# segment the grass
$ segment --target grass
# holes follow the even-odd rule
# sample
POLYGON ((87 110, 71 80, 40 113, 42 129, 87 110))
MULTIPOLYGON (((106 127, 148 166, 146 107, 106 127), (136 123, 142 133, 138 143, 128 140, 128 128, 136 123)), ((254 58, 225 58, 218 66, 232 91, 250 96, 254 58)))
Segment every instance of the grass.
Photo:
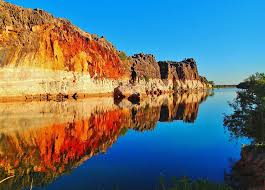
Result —
POLYGON ((10 176, 0 181, 0 184, 11 178, 16 177, 14 176, 10 176))

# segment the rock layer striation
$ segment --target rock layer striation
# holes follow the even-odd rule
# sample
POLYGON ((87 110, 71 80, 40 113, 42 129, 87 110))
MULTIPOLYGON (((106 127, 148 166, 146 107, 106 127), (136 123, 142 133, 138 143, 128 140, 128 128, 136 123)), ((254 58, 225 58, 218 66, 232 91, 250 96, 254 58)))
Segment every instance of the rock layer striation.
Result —
POLYGON ((137 54, 131 57, 124 56, 109 42, 105 38, 85 32, 64 19, 56 18, 44 11, 39 9, 27 9, 19 7, 0 0, 0 97, 21 97, 26 98, 30 96, 36 97, 40 99, 44 97, 53 97, 59 94, 77 97, 81 94, 100 94, 113 93, 115 88, 125 96, 137 93, 142 95, 159 94, 177 89, 196 89, 208 87, 207 81, 202 81, 198 73, 196 63, 193 59, 187 59, 181 62, 157 62, 153 55, 137 54))

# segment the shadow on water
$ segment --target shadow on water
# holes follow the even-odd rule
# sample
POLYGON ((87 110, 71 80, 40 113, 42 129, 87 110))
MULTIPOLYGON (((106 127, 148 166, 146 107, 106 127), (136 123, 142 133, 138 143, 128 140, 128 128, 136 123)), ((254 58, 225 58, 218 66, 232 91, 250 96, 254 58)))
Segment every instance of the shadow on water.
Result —
POLYGON ((0 103, 0 180, 10 176, 16 176, 9 179, 0 185, 0 189, 20 189, 34 187, 44 187, 51 183, 60 176, 71 173, 74 168, 78 167, 95 155, 106 152, 117 140, 120 136, 125 135, 129 129, 141 132, 151 130, 155 128, 158 121, 163 122, 169 122, 175 120, 182 120, 186 122, 194 122, 198 114, 199 104, 207 98, 208 92, 197 92, 199 93, 177 95, 161 96, 144 100, 138 105, 133 105, 128 101, 125 100, 115 105, 112 98, 93 98, 84 100, 60 102, 34 102, 12 103, 0 103))

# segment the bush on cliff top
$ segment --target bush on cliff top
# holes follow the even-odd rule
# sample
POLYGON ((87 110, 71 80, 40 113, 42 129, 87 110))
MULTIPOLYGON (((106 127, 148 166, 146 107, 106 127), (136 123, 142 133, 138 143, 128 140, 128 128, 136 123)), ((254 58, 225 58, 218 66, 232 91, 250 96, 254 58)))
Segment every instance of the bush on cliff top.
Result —
POLYGON ((127 60, 127 56, 125 52, 121 51, 119 53, 119 58, 123 61, 127 60))

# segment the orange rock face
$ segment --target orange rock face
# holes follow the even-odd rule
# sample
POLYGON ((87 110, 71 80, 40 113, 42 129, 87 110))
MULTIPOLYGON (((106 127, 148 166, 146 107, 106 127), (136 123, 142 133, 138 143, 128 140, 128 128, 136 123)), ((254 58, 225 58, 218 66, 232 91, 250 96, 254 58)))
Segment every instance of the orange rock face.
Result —
POLYGON ((91 77, 102 78, 120 79, 129 75, 126 71, 119 57, 116 49, 108 42, 103 38, 99 38, 84 32, 74 26, 68 21, 61 19, 57 19, 45 12, 40 10, 36 10, 24 9, 8 3, 1 2, 0 5, 1 16, 0 21, 0 66, 3 67, 9 66, 18 67, 34 67, 54 70, 73 71, 85 73, 89 73, 91 77))
POLYGON ((85 32, 74 26, 68 20, 56 18, 44 11, 37 9, 26 9, 1 1, 0 2, 0 97, 20 97, 53 94, 53 95, 64 94, 70 95, 77 94, 100 94, 113 93, 116 88, 122 86, 127 91, 126 94, 132 95, 130 90, 134 91, 142 95, 158 94, 189 89, 194 90, 209 88, 207 80, 202 80, 198 73, 196 63, 194 59, 187 59, 181 62, 156 62, 154 55, 137 54, 131 57, 127 57, 125 53, 119 51, 103 37, 98 37, 85 32))

